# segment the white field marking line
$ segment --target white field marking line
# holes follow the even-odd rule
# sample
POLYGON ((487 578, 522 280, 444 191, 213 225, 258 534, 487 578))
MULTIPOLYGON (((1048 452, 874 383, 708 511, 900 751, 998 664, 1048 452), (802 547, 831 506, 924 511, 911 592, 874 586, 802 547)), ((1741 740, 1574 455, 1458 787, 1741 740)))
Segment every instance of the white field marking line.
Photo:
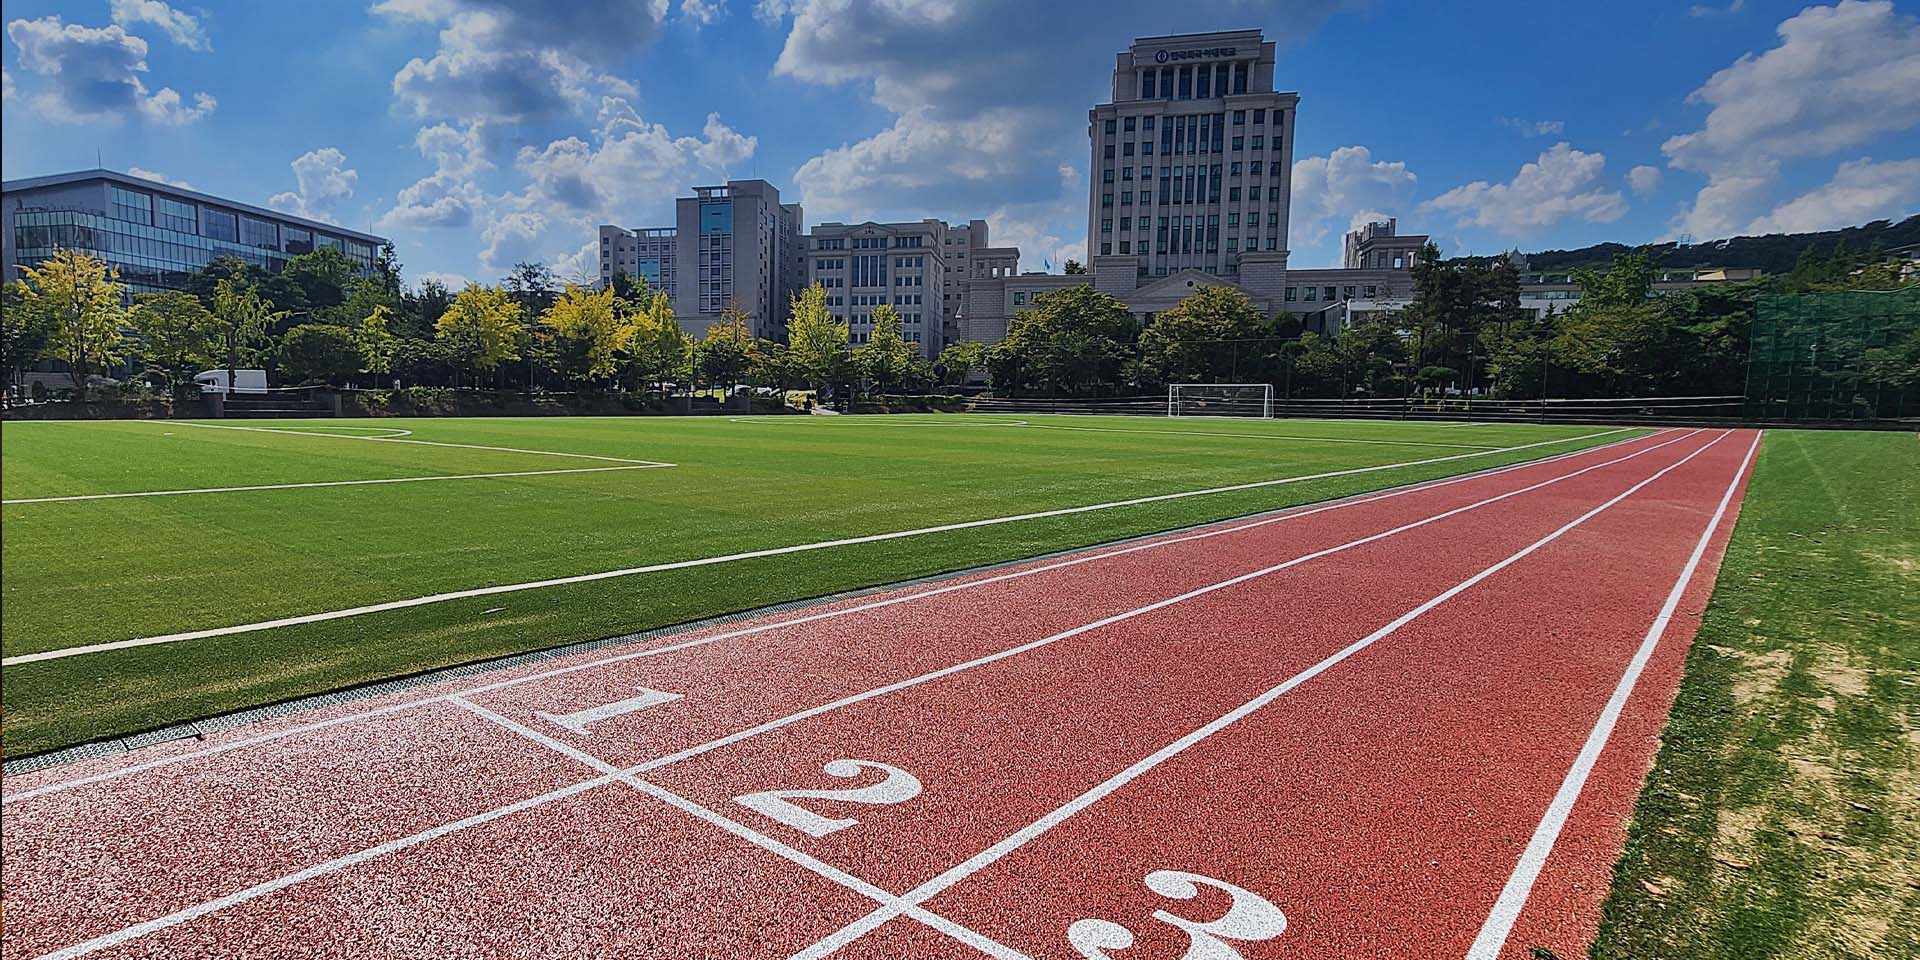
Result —
POLYGON ((674 464, 657 461, 553 451, 423 440, 398 437, 373 437, 276 428, 254 427, 223 424, 210 424, 187 421, 172 421, 177 425, 207 429, 219 429, 355 440, 368 442, 397 443, 501 452, 595 460, 619 463, 670 466, 674 464))
MULTIPOLYGON (((919 905, 992 864, 1163 763, 1258 710, 1489 577, 1528 556, 1708 450, 1733 433, 1728 430, 1681 459, 1656 472, 1519 551, 1454 585, 1371 633, 1201 727, 1168 744, 1006 838, 898 898, 903 903, 919 905)), ((896 916, 892 907, 882 907, 793 956, 789 960, 813 960, 824 957, 896 916)))
POLYGON ((1660 610, 1629 663, 1537 827, 1466 956, 1467 960, 1493 960, 1499 955, 1583 789, 1639 679, 1671 621, 1731 503, 1733 497, 1756 452, 1763 434, 1757 433, 1660 610))
POLYGON ((899 904, 895 894, 737 821, 624 770, 596 756, 472 702, 456 697, 452 702, 479 717, 593 769, 786 860, 876 903, 899 907, 905 915, 997 957, 1027 959, 1024 955, 964 926, 915 905, 899 904))
POLYGON ((1290 477, 1065 508, 824 541, 525 582, 470 589, 257 622, 150 637, 100 643, 0 658, 1 667, 145 646, 195 640, 333 620, 457 600, 777 556, 1103 510, 1208 495, 1249 490, 1459 460, 1605 436, 1635 428, 1618 428, 1597 433, 1499 449, 1290 477))
MULTIPOLYGON (((1195 436, 1241 439, 1400 446, 1419 446, 1464 449, 1496 449, 1490 445, 1444 443, 1428 441, 1402 441, 1246 433, 1088 427, 1035 423, 1025 420, 957 420, 935 421, 907 420, 856 420, 850 421, 879 426, 1022 426, 1039 429, 1126 434, 1195 436)), ((744 423, 761 422, 754 418, 734 417, 730 421, 744 423)), ((783 421, 790 418, 770 418, 783 421)))
POLYGON ((648 648, 498 681, 447 695, 423 698, 296 726, 195 751, 186 752, 5 796, 0 802, 9 803, 134 774, 188 760, 228 752, 330 727, 445 701, 454 696, 470 696, 622 662, 656 656, 718 642, 989 585, 1128 554, 1240 532, 1280 522, 1483 479, 1531 467, 1542 466, 1673 432, 1663 431, 1540 459, 1411 485, 1373 495, 1361 495, 1306 509, 1297 509, 1230 526, 1216 527, 1177 537, 1154 539, 1108 551, 1084 553, 1040 566, 1024 568, 984 578, 951 583, 854 606, 819 612, 662 646, 648 648))
MULTIPOLYGON (((496 810, 474 815, 456 822, 392 841, 307 868, 277 880, 267 881, 246 889, 161 918, 134 925, 116 933, 104 935, 68 949, 74 953, 64 952, 53 956, 77 956, 147 934, 286 887, 299 882, 359 864, 367 860, 494 819, 505 811, 515 812, 543 805, 589 788, 618 780, 636 786, 648 783, 639 778, 638 774, 725 746, 841 707, 890 693, 1012 656, 1025 651, 1155 610, 1281 569, 1303 563, 1315 557, 1337 552, 1472 509, 1598 469, 1615 464, 1690 438, 1702 431, 1695 430, 1679 437, 1638 450, 1625 456, 1598 464, 1464 507, 1456 508, 1404 526, 1279 564, 1261 571, 1245 574, 1125 613, 1113 616, 1037 641, 874 689, 772 721, 622 770, 609 769, 598 777, 496 810)), ((1509 559, 1485 571, 1440 598, 1445 598, 1545 544, 1550 540, 1668 472, 1687 462, 1718 441, 1716 439, 1674 464, 1662 470, 1605 504, 1509 559)), ((902 915, 938 890, 909 902, 887 893, 893 901, 843 929, 841 933, 872 920, 871 925, 852 936, 856 937, 889 919, 902 915)), ((526 730, 526 734, 537 740, 600 769, 607 769, 610 765, 536 731, 526 730)), ((455 694, 442 698, 462 708, 505 724, 518 725, 455 694)), ((1350 647, 1288 683, 1294 685, 1370 643, 1370 639, 1350 647)), ((1388 626, 1394 629, 1437 603, 1437 599, 1388 626)), ((1378 632, 1372 639, 1386 635, 1378 632)))
POLYGON ((667 464, 634 464, 621 466, 566 468, 547 470, 353 480, 272 484, 82 495, 3 500, 0 504, 9 505, 151 497, 366 485, 541 476, 654 469, 667 464))

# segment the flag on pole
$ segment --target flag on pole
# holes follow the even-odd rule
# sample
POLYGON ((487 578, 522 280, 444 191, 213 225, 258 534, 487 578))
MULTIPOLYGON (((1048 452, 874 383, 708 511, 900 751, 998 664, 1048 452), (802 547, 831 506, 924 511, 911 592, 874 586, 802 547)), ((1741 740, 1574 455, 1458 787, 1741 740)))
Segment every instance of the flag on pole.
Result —
POLYGON ((1051 271, 1051 263, 1049 259, 1043 258, 1043 268, 1048 271, 1051 271))

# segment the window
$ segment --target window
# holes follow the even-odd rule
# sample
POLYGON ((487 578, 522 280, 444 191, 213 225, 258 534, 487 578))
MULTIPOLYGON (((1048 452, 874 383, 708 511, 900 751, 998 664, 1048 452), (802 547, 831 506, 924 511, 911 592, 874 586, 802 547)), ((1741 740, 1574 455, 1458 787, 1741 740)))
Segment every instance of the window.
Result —
POLYGON ((1131 253, 1131 245, 1130 241, 1123 240, 1119 242, 1119 251, 1122 255, 1131 253))
POLYGON ((237 218, 235 213, 207 208, 202 210, 202 223, 205 236, 215 239, 237 242, 238 238, 237 218))
POLYGON ((1153 116, 1147 116, 1142 119, 1142 131, 1151 131, 1155 129, 1156 118, 1153 116))
POLYGON ((1369 299, 1375 298, 1377 293, 1377 285, 1366 285, 1364 288, 1366 297, 1369 299))
POLYGON ((1110 184, 1115 181, 1115 171, 1111 168, 1103 170, 1103 182, 1110 184))
POLYGON ((1242 175, 1242 162, 1236 161, 1231 163, 1230 168, 1230 174, 1237 177, 1242 175))
POLYGON ((1352 285, 1348 285, 1343 288, 1344 298, 1351 299, 1355 297, 1356 288, 1352 285))
POLYGON ((1251 138, 1251 149, 1257 151, 1264 149, 1264 137, 1260 135, 1256 135, 1251 138))
POLYGON ((1325 286, 1323 299, 1330 302, 1336 300, 1336 288, 1333 286, 1325 286))
POLYGON ((1286 287, 1284 293, 1284 299, 1288 302, 1295 302, 1297 299, 1297 287, 1286 287))
POLYGON ((1112 244, 1109 242, 1103 242, 1101 245, 1101 251, 1103 255, 1110 255, 1112 252, 1112 244))
POLYGON ((1263 171, 1263 161, 1255 160, 1249 163, 1250 173, 1253 176, 1260 176, 1263 171))
POLYGON ((275 224, 249 216, 242 216, 239 222, 241 243, 266 249, 279 249, 278 232, 275 224))
POLYGON ((281 234, 283 251, 288 254, 297 255, 311 252, 314 248, 312 231, 306 229, 288 226, 282 229, 281 234))
POLYGON ((1232 123, 1237 126, 1245 124, 1246 120, 1247 111, 1243 109, 1233 111, 1232 118, 1232 123))
POLYGON ((1252 122, 1256 125, 1264 125, 1266 121, 1266 109, 1254 109, 1252 122))
POLYGON ((111 199, 114 218, 141 224, 153 225, 152 197, 148 194, 129 190, 116 185, 111 188, 111 199))
POLYGON ((1227 226, 1232 227, 1239 225, 1239 213, 1228 213, 1227 226))
POLYGON ((170 199, 165 197, 156 197, 155 225, 168 229, 186 233, 197 233, 197 208, 192 204, 170 199))
POLYGON ((1229 193, 1228 198, 1229 202, 1238 202, 1241 198, 1241 192, 1242 188, 1238 186, 1229 187, 1229 193))
POLYGON ((1123 232, 1129 232, 1132 228, 1132 217, 1120 217, 1120 230, 1123 232))
POLYGON ((1105 218, 1101 220, 1101 233, 1111 233, 1113 230, 1113 220, 1110 218, 1105 218))
POLYGON ((1141 142, 1140 149, 1142 156, 1151 156, 1154 152, 1154 144, 1151 140, 1141 142))
POLYGON ((1112 144, 1106 144, 1103 149, 1103 153, 1104 159, 1110 160, 1115 158, 1115 146, 1112 144))
POLYGON ((1104 124, 1104 132, 1109 135, 1116 133, 1116 121, 1112 118, 1108 118, 1104 124))
POLYGON ((1136 127, 1136 117, 1127 117, 1123 119, 1123 131, 1131 133, 1135 131, 1136 127))
POLYGON ((1261 201, 1261 187, 1256 185, 1249 188, 1249 200, 1256 202, 1261 201))
POLYGON ((1134 195, 1132 191, 1122 191, 1121 198, 1121 202, 1123 206, 1131 206, 1134 202, 1134 195))
POLYGON ((1112 207, 1114 204, 1114 195, 1111 193, 1104 193, 1102 196, 1102 207, 1112 207))
POLYGON ((1226 243, 1226 250, 1230 253, 1237 252, 1238 248, 1238 238, 1234 237, 1228 237, 1226 243))
POLYGON ((1130 166, 1122 168, 1122 181, 1132 181, 1134 178, 1134 168, 1130 166))
POLYGON ((1132 141, 1125 141, 1122 146, 1122 157, 1131 157, 1135 155, 1135 143, 1132 141))
POLYGON ((1244 150, 1244 137, 1240 136, 1234 136, 1231 141, 1231 148, 1236 151, 1244 150))

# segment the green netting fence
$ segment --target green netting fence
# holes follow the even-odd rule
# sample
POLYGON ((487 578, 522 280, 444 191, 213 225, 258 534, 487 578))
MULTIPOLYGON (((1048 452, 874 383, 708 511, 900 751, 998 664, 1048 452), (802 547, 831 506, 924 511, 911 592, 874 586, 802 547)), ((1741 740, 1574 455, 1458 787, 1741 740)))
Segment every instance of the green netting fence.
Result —
POLYGON ((1920 311, 1920 285, 1892 291, 1854 291, 1764 296, 1759 299, 1752 328, 1746 384, 1746 416, 1761 420, 1851 421, 1920 419, 1920 311))

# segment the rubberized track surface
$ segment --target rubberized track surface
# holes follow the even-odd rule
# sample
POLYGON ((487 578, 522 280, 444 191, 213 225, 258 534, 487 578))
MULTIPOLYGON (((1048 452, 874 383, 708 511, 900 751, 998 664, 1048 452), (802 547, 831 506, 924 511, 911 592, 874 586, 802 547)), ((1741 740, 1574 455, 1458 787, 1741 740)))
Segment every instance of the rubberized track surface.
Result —
POLYGON ((1614 857, 1737 511, 1757 433, 1673 430, 1587 452, 681 635, 653 648, 586 655, 120 756, 8 778, 4 804, 4 957, 436 957, 1189 957, 1525 957, 1534 945, 1577 956, 1591 937, 1614 857))

